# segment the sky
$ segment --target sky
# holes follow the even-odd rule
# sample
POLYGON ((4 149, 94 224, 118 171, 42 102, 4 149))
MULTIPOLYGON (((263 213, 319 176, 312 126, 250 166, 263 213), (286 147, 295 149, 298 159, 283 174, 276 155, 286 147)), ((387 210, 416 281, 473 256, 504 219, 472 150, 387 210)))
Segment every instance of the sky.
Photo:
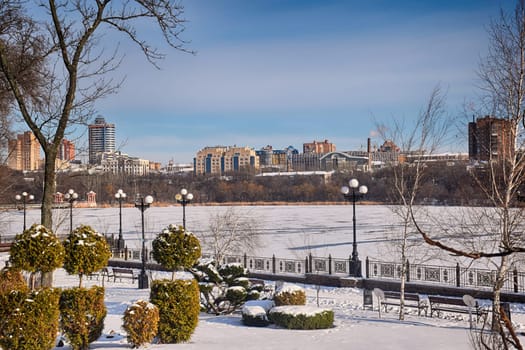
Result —
MULTIPOLYGON (((383 144, 375 132, 377 123, 388 123, 393 119, 414 120, 427 101, 432 90, 439 85, 446 94, 447 113, 454 118, 463 118, 464 127, 454 128, 448 152, 466 152, 466 114, 478 95, 476 69, 488 46, 486 25, 498 15, 500 7, 510 10, 515 2, 508 0, 417 1, 297 0, 194 0, 182 2, 186 28, 182 36, 187 42, 185 48, 195 51, 194 55, 159 46, 166 55, 158 70, 147 62, 140 52, 122 37, 121 48, 126 57, 116 74, 126 79, 119 92, 97 103, 97 113, 116 125, 117 146, 123 153, 159 162, 190 163, 197 152, 207 146, 248 146, 258 149, 269 144, 278 150, 291 145, 301 151, 303 143, 328 139, 341 151, 364 149, 369 136, 374 144, 383 144)), ((142 31, 147 39, 154 32, 146 26, 142 31)))

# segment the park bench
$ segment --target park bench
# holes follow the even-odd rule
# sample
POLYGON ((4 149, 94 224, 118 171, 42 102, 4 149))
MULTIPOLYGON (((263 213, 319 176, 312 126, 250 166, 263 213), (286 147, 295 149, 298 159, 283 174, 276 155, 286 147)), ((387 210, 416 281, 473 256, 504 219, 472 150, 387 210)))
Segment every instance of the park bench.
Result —
MULTIPOLYGON (((404 307, 410 308, 414 308, 418 310, 418 315, 421 315, 421 311, 424 311, 426 317, 427 313, 428 305, 426 300, 421 298, 419 294, 415 293, 410 293, 404 292, 404 307)), ((401 293, 396 291, 383 291, 383 294, 380 299, 380 307, 384 307, 385 312, 387 312, 387 306, 400 306, 400 301, 401 293)))
POLYGON ((92 273, 88 275, 88 278, 91 279, 95 277, 97 280, 101 277, 103 281, 106 277, 108 282, 111 276, 112 278, 113 276, 113 275, 110 270, 106 267, 105 267, 100 270, 96 272, 92 273))
POLYGON ((132 280, 132 282, 136 279, 138 279, 138 275, 137 277, 132 269, 124 268, 113 267, 112 269, 114 281, 115 283, 117 278, 118 278, 121 282, 123 278, 132 280))
MULTIPOLYGON (((435 296, 429 295, 428 297, 430 305, 430 316, 432 317, 435 313, 439 316, 443 312, 456 313, 460 313, 476 315, 478 321, 481 316, 486 316, 489 311, 485 308, 480 306, 477 300, 474 300, 473 304, 469 306, 465 303, 464 298, 441 296, 435 296)), ((472 300, 474 298, 469 298, 472 300)))

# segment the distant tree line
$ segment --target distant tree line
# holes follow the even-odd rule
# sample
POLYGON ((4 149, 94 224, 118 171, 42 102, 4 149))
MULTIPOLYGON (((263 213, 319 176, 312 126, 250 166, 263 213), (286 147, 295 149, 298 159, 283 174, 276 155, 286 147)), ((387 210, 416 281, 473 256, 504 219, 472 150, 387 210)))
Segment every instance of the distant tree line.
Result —
MULTIPOLYGON (((87 192, 96 191, 98 204, 115 204, 115 193, 122 188, 127 195, 127 201, 131 202, 137 193, 153 195, 156 202, 174 203, 176 194, 183 188, 187 188, 194 196, 193 203, 266 202, 344 202, 340 187, 347 184, 349 179, 356 177, 360 183, 368 186, 369 191, 364 200, 368 201, 389 204, 396 202, 393 192, 393 168, 383 168, 370 173, 359 171, 342 171, 333 173, 331 177, 325 180, 320 176, 257 176, 249 171, 227 174, 221 177, 186 174, 167 175, 163 174, 151 174, 147 176, 135 176, 107 174, 67 173, 58 174, 56 191, 65 192, 71 187, 84 199, 87 192)), ((417 203, 422 204, 449 205, 483 205, 484 196, 479 189, 477 183, 465 164, 457 165, 429 164, 417 196, 417 203)), ((34 195, 38 203, 43 194, 43 177, 41 173, 25 174, 0 166, 0 178, 1 184, 0 201, 5 204, 15 203, 14 195, 25 191, 34 195)), ((483 174, 484 170, 474 170, 478 177, 483 174)))

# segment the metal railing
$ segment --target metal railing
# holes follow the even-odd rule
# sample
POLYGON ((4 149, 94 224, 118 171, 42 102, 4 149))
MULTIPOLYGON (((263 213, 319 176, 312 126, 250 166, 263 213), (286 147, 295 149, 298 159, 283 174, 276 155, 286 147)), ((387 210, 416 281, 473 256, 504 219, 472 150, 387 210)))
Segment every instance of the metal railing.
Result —
MULTIPOLYGON (((220 262, 224 264, 233 263, 241 264, 251 272, 279 275, 293 275, 302 276, 313 273, 322 275, 349 276, 350 258, 346 259, 334 258, 330 255, 326 257, 317 257, 310 254, 303 259, 281 258, 274 256, 266 257, 244 255, 225 255, 220 262)), ((453 287, 476 288, 491 290, 493 286, 496 272, 492 270, 462 267, 458 264, 454 266, 444 266, 407 263, 407 282, 426 283, 453 287)), ((365 278, 370 279, 401 280, 402 263, 374 260, 367 257, 365 263, 365 278)), ((525 293, 525 272, 519 272, 515 269, 507 273, 502 291, 506 292, 525 293)), ((141 250, 126 249, 122 251, 114 251, 112 259, 141 260, 141 250)), ((153 261, 150 253, 146 251, 148 261, 153 261)), ((202 254, 203 258, 211 258, 212 254, 202 254)))
MULTIPOLYGON (((418 264, 411 264, 407 263, 407 282, 431 283, 456 287, 490 289, 493 287, 496 275, 496 271, 487 269, 467 268, 462 267, 458 264, 455 266, 442 266, 418 264)), ((402 267, 401 263, 373 260, 366 258, 366 278, 400 280, 401 276, 402 267)), ((509 292, 521 293, 525 292, 525 273, 515 269, 507 273, 502 291, 509 292)))

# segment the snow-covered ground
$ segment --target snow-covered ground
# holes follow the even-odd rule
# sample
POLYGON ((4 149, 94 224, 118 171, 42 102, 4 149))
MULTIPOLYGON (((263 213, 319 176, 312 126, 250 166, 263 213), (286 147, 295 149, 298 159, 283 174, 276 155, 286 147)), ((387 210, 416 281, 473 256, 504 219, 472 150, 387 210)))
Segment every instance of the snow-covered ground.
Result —
MULTIPOLYGON (((341 348, 362 349, 472 349, 469 340, 469 324, 467 315, 440 318, 419 316, 411 310, 404 321, 398 321, 395 312, 383 313, 380 319, 377 310, 364 310, 362 304, 363 298, 361 289, 323 287, 319 292, 319 306, 333 308, 335 315, 335 325, 332 329, 302 331, 281 329, 274 326, 262 328, 248 327, 241 324, 241 315, 217 316, 202 314, 197 329, 189 343, 173 345, 149 345, 148 349, 302 349, 337 349, 341 348)), ((309 253, 319 256, 347 257, 352 250, 352 228, 351 207, 347 205, 333 206, 268 206, 236 207, 241 213, 257 218, 260 224, 261 245, 252 255, 304 258, 309 253)), ((123 313, 127 306, 139 299, 149 299, 149 290, 140 290, 129 282, 106 282, 106 304, 108 311, 105 324, 104 335, 92 345, 93 349, 120 349, 128 347, 121 325, 123 313)), ((396 219, 386 206, 357 206, 357 227, 360 259, 369 256, 387 260, 393 255, 388 255, 388 233, 394 229, 396 219)), ((118 208, 94 209, 74 209, 74 225, 89 224, 102 233, 118 233, 118 208)), ((170 223, 182 223, 182 210, 181 206, 167 207, 153 207, 146 211, 146 237, 148 241, 170 223)), ((186 208, 188 229, 198 235, 206 233, 211 216, 227 208, 221 207, 190 206, 186 208)), ((123 234, 129 246, 140 245, 140 213, 136 208, 123 208, 123 234)), ((22 226, 22 212, 10 211, 2 217, 3 235, 12 235, 20 231, 22 226)), ((513 322, 518 332, 525 332, 525 306, 514 303, 511 307, 513 322)), ((61 287, 76 286, 78 282, 77 276, 68 276, 62 269, 55 272, 55 285, 61 287)), ((309 305, 317 305, 316 286, 305 286, 309 305)), ((39 220, 39 212, 31 209, 28 213, 28 225, 39 220)), ((69 221, 64 220, 58 231, 67 232, 69 221)), ((3 255, 0 260, 7 258, 3 255)))
MULTIPOLYGON (((272 325, 263 328, 243 326, 240 314, 221 316, 201 314, 198 326, 190 341, 184 344, 163 344, 147 345, 148 349, 156 350, 173 349, 258 349, 299 349, 303 350, 336 349, 423 349, 427 350, 440 349, 470 349, 468 315, 456 315, 441 318, 420 316, 414 310, 410 310, 404 321, 399 321, 394 309, 379 316, 377 308, 373 310, 363 309, 362 303, 363 299, 362 290, 354 288, 335 288, 321 287, 319 294, 319 306, 332 309, 335 313, 334 327, 329 329, 300 331, 278 328, 272 325)), ((128 305, 139 299, 149 300, 149 290, 140 290, 135 283, 123 282, 106 282, 106 304, 108 312, 105 322, 104 335, 92 345, 92 349, 120 349, 128 347, 124 332, 121 328, 123 314, 128 305)), ((512 319, 519 333, 525 331, 525 308, 520 304, 512 304, 512 319)), ((62 269, 54 273, 56 286, 74 286, 78 284, 78 277, 68 276, 62 269)), ((307 292, 307 305, 317 306, 317 286, 301 285, 307 292)), ((87 281, 87 285, 101 283, 93 280, 87 281)), ((63 347, 56 350, 69 348, 63 347)), ((524 343, 525 337, 521 337, 524 343)))

